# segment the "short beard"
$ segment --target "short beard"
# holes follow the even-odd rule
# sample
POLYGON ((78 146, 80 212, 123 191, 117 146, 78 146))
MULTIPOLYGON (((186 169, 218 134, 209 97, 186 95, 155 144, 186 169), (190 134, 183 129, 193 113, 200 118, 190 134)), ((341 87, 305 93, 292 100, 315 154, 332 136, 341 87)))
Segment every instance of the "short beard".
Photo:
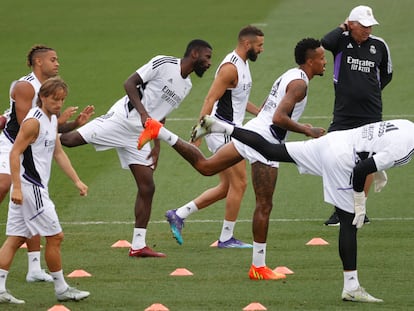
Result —
POLYGON ((194 71, 197 76, 201 78, 206 70, 202 65, 201 67, 201 64, 198 60, 194 65, 194 71))
POLYGON ((248 59, 252 61, 253 62, 255 62, 257 59, 258 55, 252 48, 248 50, 246 55, 248 59))

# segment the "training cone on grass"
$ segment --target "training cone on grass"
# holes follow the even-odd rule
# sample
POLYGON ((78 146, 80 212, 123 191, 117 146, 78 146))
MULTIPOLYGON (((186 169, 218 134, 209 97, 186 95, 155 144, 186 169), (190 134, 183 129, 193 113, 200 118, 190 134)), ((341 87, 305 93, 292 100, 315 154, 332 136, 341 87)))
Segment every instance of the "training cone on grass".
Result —
POLYGON ((184 268, 177 268, 176 270, 169 274, 172 276, 190 276, 194 274, 190 271, 184 268))
POLYGON ((243 311, 255 311, 266 310, 268 309, 261 304, 257 302, 252 302, 254 303, 251 303, 247 306, 244 308, 243 307, 243 311))
POLYGON ((306 245, 329 245, 329 243, 328 242, 321 238, 315 238, 311 239, 308 243, 307 241, 306 245))
POLYGON ((163 305, 159 303, 154 303, 156 304, 153 304, 144 310, 145 311, 169 311, 169 309, 163 305))
POLYGON ((287 267, 285 266, 278 266, 280 267, 276 267, 273 271, 277 273, 286 274, 284 275, 290 274, 294 274, 294 272, 287 267))
MULTIPOLYGON (((27 245, 28 244, 24 243, 20 246, 20 248, 27 249, 27 245)), ((41 248, 44 248, 42 247, 44 246, 40 245, 41 248)))
POLYGON ((66 276, 73 278, 80 277, 91 277, 91 274, 85 271, 80 269, 81 270, 75 270, 66 276))
POLYGON ((131 247, 131 243, 126 240, 119 240, 115 243, 111 245, 113 246, 110 247, 117 248, 127 248, 131 247))
POLYGON ((217 240, 211 244, 210 247, 217 247, 218 245, 218 240, 217 240))
POLYGON ((69 309, 63 305, 54 305, 54 306, 48 309, 47 311, 70 311, 70 309, 69 309))

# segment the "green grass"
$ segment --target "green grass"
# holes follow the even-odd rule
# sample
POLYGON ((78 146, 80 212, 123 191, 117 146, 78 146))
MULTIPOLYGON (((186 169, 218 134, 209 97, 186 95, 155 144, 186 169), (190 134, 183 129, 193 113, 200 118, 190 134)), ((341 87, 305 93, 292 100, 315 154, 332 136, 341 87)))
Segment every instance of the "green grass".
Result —
MULTIPOLYGON (((91 297, 80 303, 63 303, 71 310, 143 310, 154 303, 162 303, 172 311, 241 310, 251 302, 260 302, 269 310, 414 310, 412 290, 414 256, 412 226, 414 221, 413 196, 414 171, 412 165, 388 171, 389 183, 381 194, 371 193, 368 203, 368 212, 372 223, 359 231, 359 277, 362 285, 386 302, 378 305, 343 303, 340 299, 342 280, 341 264, 337 252, 337 228, 327 228, 321 225, 333 209, 323 201, 321 179, 313 176, 300 176, 294 166, 281 164, 268 239, 267 264, 271 267, 286 266, 295 272, 282 282, 254 282, 246 278, 251 259, 251 250, 219 250, 208 246, 218 238, 224 212, 222 202, 191 216, 184 230, 184 244, 179 247, 172 238, 163 214, 166 210, 180 206, 217 183, 218 177, 201 177, 170 148, 163 144, 159 166, 155 174, 157 188, 147 238, 148 245, 169 255, 164 259, 133 260, 127 257, 127 249, 115 249, 110 246, 120 239, 131 240, 133 224, 133 206, 136 193, 135 184, 130 173, 121 169, 115 151, 96 153, 90 145, 67 150, 80 175, 91 189, 87 198, 78 197, 75 188, 58 169, 54 169, 50 187, 51 196, 56 204, 66 237, 62 249, 65 275, 76 269, 83 269, 92 274, 91 278, 67 279, 70 284, 91 291, 91 297), (168 275, 177 268, 187 268, 195 274, 188 277, 173 277, 168 275), (305 246, 312 237, 322 237, 331 244, 325 246, 305 246)), ((261 104, 274 80, 284 71, 293 66, 293 46, 303 37, 320 37, 344 20, 347 14, 359 1, 298 0, 228 1, 137 1, 79 0, 61 1, 41 0, 37 1, 3 0, 1 5, 0 38, 3 53, 0 59, 0 110, 7 107, 9 82, 27 73, 24 56, 34 43, 44 43, 56 48, 61 62, 61 74, 71 87, 67 105, 94 104, 98 114, 104 113, 124 93, 122 83, 129 75, 156 53, 182 55, 186 45, 192 38, 201 38, 210 42, 214 47, 213 66, 202 79, 193 78, 193 90, 180 108, 172 114, 167 126, 183 137, 188 137, 219 62, 235 46, 238 29, 249 23, 261 25, 265 33, 265 51, 251 67, 254 82, 251 98, 257 105, 261 104)), ((385 38, 391 49, 395 74, 392 83, 383 91, 385 118, 404 117, 414 120, 412 77, 414 41, 410 40, 411 22, 411 1, 366 0, 365 4, 372 6, 381 26, 374 27, 374 33, 385 38)), ((0 310, 47 310, 56 304, 52 284, 27 284, 24 280, 27 267, 26 251, 18 250, 8 280, 8 288, 18 297, 26 300, 26 306, 0 306, 0 310)), ((302 121, 328 127, 333 105, 332 74, 332 56, 328 54, 327 74, 311 81, 308 106, 302 121)), ((251 218, 255 204, 253 190, 250 184, 243 201, 236 232, 238 238, 251 242, 251 218)), ((4 232, 8 205, 3 201, 0 210, 0 231, 4 232)), ((304 138, 293 134, 291 140, 304 138)), ((0 242, 6 239, 1 233, 0 242)))

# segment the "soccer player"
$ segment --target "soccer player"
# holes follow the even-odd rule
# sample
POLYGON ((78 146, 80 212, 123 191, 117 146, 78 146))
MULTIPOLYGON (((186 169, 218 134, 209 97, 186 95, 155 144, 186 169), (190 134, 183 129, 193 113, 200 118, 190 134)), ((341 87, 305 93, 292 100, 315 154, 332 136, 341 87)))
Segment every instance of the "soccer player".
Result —
MULTIPOLYGON (((348 18, 336 28, 325 35, 321 41, 323 46, 333 54, 334 60, 334 73, 333 78, 335 95, 335 99, 332 123, 329 127, 328 132, 353 128, 366 124, 382 120, 382 90, 391 82, 393 70, 389 47, 383 39, 372 35, 372 27, 378 23, 374 16, 371 8, 366 6, 357 6, 351 10, 348 18)), ((335 211, 325 223, 325 225, 332 226, 339 224, 339 219, 335 211)), ((373 180, 372 176, 367 179, 364 190, 367 195, 373 180)), ((384 180, 387 175, 383 174, 384 180)), ((369 222, 368 216, 365 221, 369 222)))
MULTIPOLYGON (((357 268, 357 230, 363 226, 366 212, 366 198, 363 190, 367 176, 374 173, 374 178, 380 177, 376 187, 379 192, 386 183, 378 173, 390 168, 407 164, 411 159, 414 153, 414 123, 408 120, 391 120, 372 123, 353 129, 330 132, 326 135, 317 139, 295 142, 288 142, 284 144, 272 143, 257 133, 244 128, 240 128, 205 115, 198 128, 199 136, 211 132, 224 133, 232 136, 236 140, 253 148, 271 161, 289 162, 297 165, 300 173, 322 176, 323 180, 324 198, 326 202, 335 205, 340 220, 339 239, 339 253, 343 267, 343 282, 342 299, 346 301, 365 302, 382 302, 383 300, 372 296, 359 284, 357 268)), ((152 129, 152 136, 165 141, 169 144, 195 168, 204 175, 213 175, 241 160, 241 156, 235 157, 230 148, 223 148, 206 160, 200 150, 180 139, 174 134, 152 119, 148 124, 152 129)))
POLYGON ((66 282, 63 275, 60 246, 64 236, 59 221, 54 204, 49 197, 48 185, 53 157, 68 177, 72 180, 82 196, 86 196, 88 188, 79 178, 70 161, 60 143, 57 131, 57 117, 64 103, 67 93, 67 85, 59 78, 55 77, 46 80, 40 88, 37 107, 31 109, 22 122, 10 154, 10 165, 12 184, 6 230, 7 238, 0 249, 0 303, 22 304, 24 301, 16 298, 7 292, 6 287, 7 276, 15 254, 21 245, 30 237, 36 235, 46 237, 45 256, 46 262, 54 283, 56 297, 59 301, 80 300, 89 296, 89 292, 70 287, 66 282))
MULTIPOLYGON (((219 118, 236 125, 242 125, 246 110, 256 116, 259 110, 254 104, 249 101, 249 97, 252 85, 252 80, 248 61, 256 61, 258 55, 263 51, 264 35, 260 29, 249 25, 241 29, 238 36, 238 43, 235 49, 225 57, 217 69, 215 78, 205 99, 200 114, 200 118, 207 114, 214 115, 219 118)), ((193 213, 205 208, 218 201, 225 198, 225 215, 222 228, 217 247, 222 248, 251 248, 251 245, 233 237, 234 229, 244 193, 247 186, 246 161, 242 161, 219 173, 220 181, 218 185, 205 191, 201 195, 175 210, 170 210, 165 213, 173 234, 179 244, 183 244, 182 231, 185 219, 193 213)), ((209 150, 213 153, 230 141, 230 136, 217 133, 207 135, 205 139, 209 150)), ((195 144, 199 146, 202 141, 196 140, 195 144)))
MULTIPOLYGON (((38 96, 38 92, 42 83, 49 78, 57 75, 59 68, 58 56, 54 49, 44 45, 35 45, 30 50, 27 56, 27 65, 33 70, 28 75, 21 77, 18 81, 14 81, 10 88, 10 107, 6 114, 7 118, 7 123, 3 131, 0 135, 0 203, 3 201, 9 191, 11 185, 11 181, 9 159, 9 154, 19 130, 21 122, 31 108, 36 107, 38 96)), ((53 278, 41 268, 40 251, 40 236, 34 236, 26 241, 28 253, 28 272, 26 276, 27 282, 37 282, 41 281, 52 282, 53 278)), ((58 120, 59 126, 59 132, 70 131, 77 127, 86 123, 94 111, 94 106, 86 106, 84 109, 74 121, 68 121, 70 117, 76 113, 78 107, 69 107, 61 113, 58 120)))
POLYGON ((208 42, 198 39, 190 41, 182 58, 162 55, 155 56, 151 60, 131 74, 124 84, 127 95, 118 100, 109 110, 107 114, 93 120, 77 130, 61 135, 61 141, 64 146, 73 147, 90 143, 98 151, 116 148, 122 168, 130 170, 136 182, 137 188, 137 194, 135 204, 135 225, 133 230, 132 245, 129 251, 129 257, 166 257, 164 253, 154 251, 146 245, 147 226, 150 218, 153 197, 155 190, 153 174, 156 167, 160 151, 160 142, 155 140, 153 149, 148 145, 141 150, 137 150, 136 143, 138 137, 144 129, 143 125, 149 117, 164 122, 169 113, 178 107, 191 90, 192 85, 190 75, 193 71, 200 78, 211 65, 212 48, 208 42))
MULTIPOLYGON (((300 133, 315 138, 325 134, 325 129, 297 122, 306 107, 309 81, 315 76, 324 74, 326 62, 324 51, 319 40, 311 38, 305 38, 297 43, 294 53, 296 62, 298 66, 287 71, 275 81, 261 110, 257 116, 246 123, 244 127, 258 132, 272 143, 281 143, 285 141, 289 131, 300 133)), ((220 148, 216 153, 224 154, 234 164, 238 163, 244 159, 248 159, 251 164, 253 186, 256 197, 256 205, 254 213, 252 226, 253 236, 253 257, 249 273, 249 277, 254 280, 273 280, 285 278, 284 274, 276 273, 266 265, 266 258, 267 236, 270 216, 273 206, 273 195, 276 184, 279 163, 275 161, 269 161, 256 151, 241 143, 235 139, 220 148)), ((210 175, 210 170, 217 172, 215 168, 210 166, 210 162, 198 161, 194 158, 196 168, 204 174, 210 175)), ((148 137, 157 138, 156 133, 152 136, 151 119, 145 129, 146 135, 140 135, 138 146, 142 146, 148 137)), ((179 141, 175 145, 176 139, 167 142, 180 152, 181 145, 179 141)), ((197 137, 204 132, 196 127, 193 137, 197 137)), ((165 140, 163 133, 159 138, 165 140)))

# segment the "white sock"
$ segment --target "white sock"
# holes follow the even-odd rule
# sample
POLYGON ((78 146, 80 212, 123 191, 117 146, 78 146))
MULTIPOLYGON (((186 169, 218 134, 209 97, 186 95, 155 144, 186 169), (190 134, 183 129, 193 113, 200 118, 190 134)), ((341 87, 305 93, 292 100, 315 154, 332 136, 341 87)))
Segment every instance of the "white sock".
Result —
POLYGON ((355 290, 360 286, 358 278, 357 270, 353 270, 355 271, 345 271, 343 272, 344 278, 344 290, 350 291, 355 290))
POLYGON ((6 291, 6 282, 8 274, 8 271, 6 270, 0 269, 0 291, 1 293, 6 291))
POLYGON ((230 135, 233 133, 234 129, 234 125, 228 123, 214 118, 216 121, 212 124, 211 128, 211 132, 214 133, 224 133, 228 135, 230 135))
POLYGON ((177 209, 176 213, 180 218, 185 219, 191 214, 198 211, 198 209, 194 201, 191 201, 177 209))
POLYGON ((253 242, 253 259, 252 264, 257 267, 261 267, 266 266, 265 260, 266 256, 266 243, 261 243, 253 242))
POLYGON ((230 221, 224 220, 223 223, 221 234, 219 238, 220 241, 223 242, 227 241, 233 237, 234 227, 236 222, 234 221, 230 221))
POLYGON ((29 252, 27 253, 28 257, 28 273, 32 273, 34 272, 41 271, 41 264, 40 255, 40 251, 35 251, 33 252, 29 252))
POLYGON ((147 229, 145 228, 134 228, 131 248, 135 250, 141 249, 142 248, 146 246, 146 241, 145 243, 146 237, 146 233, 147 229))
POLYGON ((63 270, 59 270, 61 271, 54 272, 50 272, 50 274, 53 278, 54 286, 55 288, 55 292, 59 294, 63 293, 69 286, 64 279, 63 270))
POLYGON ((164 141, 171 146, 172 146, 177 142, 178 138, 178 136, 170 131, 164 127, 161 127, 159 131, 158 136, 157 138, 162 140, 164 141))

